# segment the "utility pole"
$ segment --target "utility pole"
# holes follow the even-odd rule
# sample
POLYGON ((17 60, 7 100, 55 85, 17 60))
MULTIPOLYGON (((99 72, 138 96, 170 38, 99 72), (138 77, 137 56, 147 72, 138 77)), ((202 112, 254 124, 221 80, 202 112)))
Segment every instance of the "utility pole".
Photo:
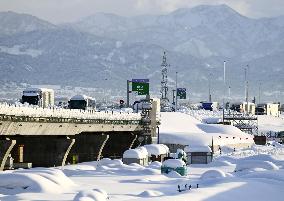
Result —
POLYGON ((175 100, 176 96, 176 92, 175 94, 176 90, 174 88, 172 91, 172 98, 173 98, 172 102, 175 106, 176 105, 175 100))
POLYGON ((231 99, 231 87, 229 85, 228 92, 228 98, 230 102, 231 99))
POLYGON ((209 80, 208 78, 209 84, 209 102, 212 102, 211 89, 211 81, 212 73, 209 74, 209 80))
POLYGON ((226 70, 226 61, 224 61, 223 66, 223 126, 224 124, 225 110, 225 98, 226 84, 226 76, 225 78, 226 70))
POLYGON ((249 106, 248 91, 249 84, 248 81, 248 74, 249 66, 248 64, 245 68, 245 99, 247 106, 247 114, 249 114, 249 106))
POLYGON ((258 100, 259 98, 258 103, 259 105, 261 102, 261 82, 259 82, 258 97, 259 95, 258 100))
POLYGON ((131 81, 127 80, 127 96, 126 107, 129 108, 129 93, 131 93, 131 91, 129 91, 129 85, 131 81))
POLYGON ((178 76, 178 72, 176 72, 176 95, 175 108, 175 113, 177 110, 178 99, 177 96, 177 86, 178 78, 177 78, 178 76))

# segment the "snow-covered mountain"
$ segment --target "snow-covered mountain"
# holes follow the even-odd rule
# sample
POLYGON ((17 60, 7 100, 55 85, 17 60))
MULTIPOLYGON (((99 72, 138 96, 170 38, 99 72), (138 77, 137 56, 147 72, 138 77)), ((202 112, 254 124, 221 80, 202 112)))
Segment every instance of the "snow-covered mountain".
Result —
POLYGON ((263 99, 272 100, 279 91, 283 93, 284 60, 283 56, 284 50, 284 18, 281 16, 277 18, 251 19, 243 16, 225 5, 217 6, 202 6, 180 9, 166 15, 154 16, 148 15, 132 17, 124 17, 111 14, 99 13, 71 24, 53 25, 30 15, 21 15, 10 12, 0 13, 0 19, 9 19, 5 23, 0 20, 0 66, 1 70, 0 81, 10 81, 25 82, 35 84, 53 84, 111 88, 117 92, 119 87, 124 92, 126 79, 137 78, 150 78, 152 91, 159 92, 161 54, 165 49, 168 53, 168 60, 171 65, 169 72, 170 85, 174 85, 175 72, 179 71, 179 82, 181 87, 187 87, 192 99, 203 99, 207 97, 208 76, 212 73, 213 87, 213 98, 218 98, 222 92, 222 70, 223 61, 227 60, 228 83, 231 87, 232 96, 236 98, 243 98, 244 65, 250 64, 249 74, 252 96, 258 96, 258 83, 262 82, 263 99), (23 26, 12 27, 13 21, 23 26))
POLYGON ((74 27, 82 31, 98 35, 125 41, 144 42, 156 44, 171 50, 192 55, 201 58, 207 58, 212 56, 231 57, 239 57, 247 60, 247 53, 251 59, 265 56, 267 53, 276 51, 283 43, 283 36, 284 30, 280 20, 276 18, 270 21, 266 19, 260 20, 256 20, 245 17, 225 5, 219 5, 217 6, 199 6, 192 8, 187 8, 179 9, 167 15, 157 16, 141 16, 129 18, 100 13, 82 20, 72 25, 74 27), (279 41, 281 43, 275 47, 275 41, 279 41))
POLYGON ((10 11, 6 12, 0 12, 0 27, 1 27, 0 31, 0 35, 10 35, 19 33, 35 31, 42 30, 46 30, 51 29, 56 27, 56 26, 46 21, 37 18, 31 15, 25 14, 20 14, 10 11))

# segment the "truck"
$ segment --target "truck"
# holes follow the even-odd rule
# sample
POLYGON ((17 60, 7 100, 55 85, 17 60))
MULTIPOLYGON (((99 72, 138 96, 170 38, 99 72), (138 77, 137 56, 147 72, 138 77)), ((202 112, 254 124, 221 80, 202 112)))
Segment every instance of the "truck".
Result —
POLYGON ((54 106, 54 91, 53 89, 41 88, 28 88, 24 90, 23 93, 21 101, 23 104, 26 103, 30 104, 31 105, 37 105, 37 106, 45 108, 54 106))

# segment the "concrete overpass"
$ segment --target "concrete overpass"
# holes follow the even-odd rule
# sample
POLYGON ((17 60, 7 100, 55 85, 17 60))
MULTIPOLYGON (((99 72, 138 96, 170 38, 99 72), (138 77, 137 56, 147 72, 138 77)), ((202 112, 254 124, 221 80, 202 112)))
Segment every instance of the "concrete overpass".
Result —
POLYGON ((155 121, 149 121, 150 116, 155 117, 156 113, 154 114, 151 107, 152 114, 146 118, 137 113, 118 112, 110 111, 106 112, 86 111, 63 109, 48 109, 0 104, 0 167, 3 171, 7 158, 12 157, 16 163, 32 163, 33 167, 63 166, 67 163, 74 163, 97 160, 103 157, 119 158, 126 149, 137 146, 142 143, 143 144, 151 143, 151 136, 155 135, 155 121))

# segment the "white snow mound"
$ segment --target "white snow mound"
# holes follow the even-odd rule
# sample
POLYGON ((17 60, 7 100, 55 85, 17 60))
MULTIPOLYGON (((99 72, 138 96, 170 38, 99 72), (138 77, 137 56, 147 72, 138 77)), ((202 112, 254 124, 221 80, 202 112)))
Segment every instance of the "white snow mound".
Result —
POLYGON ((138 196, 143 197, 155 197, 164 195, 162 192, 158 191, 151 190, 147 190, 145 191, 138 195, 138 196))
POLYGON ((253 170, 257 168, 261 168, 267 170, 279 170, 279 167, 274 164, 274 163, 269 161, 255 160, 239 160, 236 165, 235 172, 246 170, 253 170))
POLYGON ((75 185, 61 170, 55 169, 34 168, 30 170, 23 170, 17 171, 10 173, 0 173, 0 191, 7 189, 12 192, 13 191, 20 193, 21 192, 28 192, 51 193, 60 193, 64 190, 68 189, 75 185))
POLYGON ((201 175, 201 178, 202 180, 211 179, 223 178, 227 176, 226 175, 223 171, 219 170, 209 170, 207 171, 201 175))
POLYGON ((123 163, 120 159, 116 159, 112 160, 108 158, 103 158, 103 159, 99 161, 99 165, 110 166, 119 166, 123 165, 123 163))
POLYGON ((105 201, 109 198, 108 197, 107 193, 103 190, 99 189, 95 189, 93 190, 87 190, 78 192, 74 198, 73 201, 105 201))
POLYGON ((180 178, 184 176, 181 176, 178 172, 174 171, 172 171, 167 174, 166 175, 167 177, 174 178, 180 178))
POLYGON ((162 163, 158 161, 155 161, 151 162, 148 166, 148 168, 159 169, 161 168, 162 164, 162 163))
POLYGON ((224 160, 225 161, 221 160, 214 160, 216 161, 212 161, 210 164, 210 166, 218 167, 219 166, 232 166, 233 164, 231 162, 224 160))

